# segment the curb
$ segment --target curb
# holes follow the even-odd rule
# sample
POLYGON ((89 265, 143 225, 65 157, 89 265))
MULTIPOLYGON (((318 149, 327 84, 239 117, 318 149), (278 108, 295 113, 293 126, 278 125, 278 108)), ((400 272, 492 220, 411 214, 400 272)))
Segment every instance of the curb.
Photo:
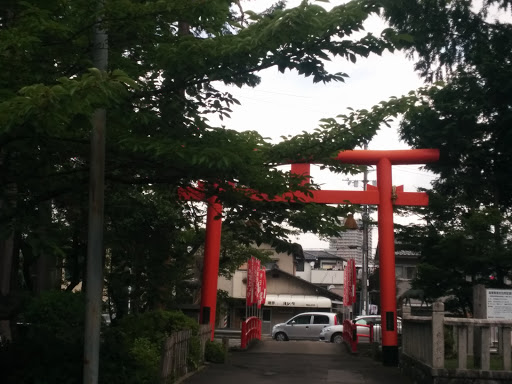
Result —
POLYGON ((203 370, 207 365, 205 364, 203 364, 195 370, 191 372, 190 372, 183 376, 179 378, 175 381, 175 384, 179 384, 183 382, 195 374, 203 370))

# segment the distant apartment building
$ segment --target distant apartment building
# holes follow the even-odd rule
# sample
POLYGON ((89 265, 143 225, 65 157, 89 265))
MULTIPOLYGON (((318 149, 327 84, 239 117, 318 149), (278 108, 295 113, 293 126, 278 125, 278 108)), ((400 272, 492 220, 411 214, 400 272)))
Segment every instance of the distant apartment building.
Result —
MULTIPOLYGON (((354 259, 357 266, 358 265, 362 265, 363 241, 363 225, 362 220, 356 220, 359 229, 348 229, 344 232, 340 232, 339 236, 329 238, 329 245, 328 252, 344 259, 354 259)), ((372 231, 368 230, 368 245, 370 251, 372 247, 372 231)))

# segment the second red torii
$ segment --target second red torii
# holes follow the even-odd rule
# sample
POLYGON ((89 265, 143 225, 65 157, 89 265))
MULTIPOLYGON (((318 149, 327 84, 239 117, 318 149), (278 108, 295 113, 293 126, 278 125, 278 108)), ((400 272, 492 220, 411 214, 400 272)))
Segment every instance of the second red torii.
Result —
MULTIPOLYGON (((424 193, 404 192, 402 187, 392 187, 392 165, 435 163, 439 158, 439 151, 435 149, 413 149, 411 150, 394 150, 386 151, 360 150, 342 151, 334 158, 343 163, 377 166, 377 187, 369 186, 367 191, 343 191, 313 190, 309 195, 299 192, 289 192, 279 196, 270 198, 264 194, 254 193, 251 198, 264 201, 298 201, 308 203, 333 204, 365 204, 378 206, 379 262, 383 361, 384 365, 398 366, 398 348, 396 302, 396 289, 394 247, 393 205, 412 205, 423 206, 428 204, 428 196, 424 193)), ((215 326, 215 317, 218 271, 222 219, 215 220, 222 212, 222 206, 216 197, 209 197, 208 204, 203 280, 201 294, 201 306, 200 321, 212 324, 212 339, 215 326)), ((206 200, 204 193, 195 189, 182 189, 179 194, 184 200, 206 200)), ((295 163, 291 165, 292 172, 305 177, 308 183, 310 175, 310 163, 295 163)))

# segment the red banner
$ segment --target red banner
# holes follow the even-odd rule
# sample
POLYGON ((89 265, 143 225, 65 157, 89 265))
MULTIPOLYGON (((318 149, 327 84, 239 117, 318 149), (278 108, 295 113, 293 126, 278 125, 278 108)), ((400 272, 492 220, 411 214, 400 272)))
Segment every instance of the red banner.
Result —
POLYGON ((352 260, 352 282, 351 286, 352 292, 352 303, 356 303, 356 282, 357 276, 356 269, 355 260, 352 260))
POLYGON ((247 267, 246 288, 246 305, 248 306, 252 305, 251 300, 252 302, 252 287, 253 283, 252 281, 253 277, 252 273, 253 265, 253 258, 250 258, 247 262, 247 267))
POLYGON ((349 301, 348 296, 348 289, 349 275, 348 270, 349 272, 348 264, 345 268, 344 272, 343 293, 343 304, 344 306, 348 306, 349 305, 348 302, 349 301))
POLYGON ((265 303, 266 299, 266 271, 264 266, 263 268, 258 271, 259 275, 258 282, 258 308, 261 308, 261 305, 265 303))
POLYGON ((259 294, 260 285, 259 282, 259 276, 260 278, 259 272, 261 263, 259 259, 254 258, 253 267, 253 278, 252 299, 252 304, 258 304, 259 294))
POLYGON ((345 269, 344 274, 344 285, 343 306, 349 306, 355 303, 356 299, 356 272, 355 263, 354 259, 350 259, 345 269))
POLYGON ((263 272, 263 292, 262 305, 266 303, 267 289, 266 271, 266 268, 264 267, 262 268, 263 272))
POLYGON ((259 272, 261 263, 260 260, 252 257, 247 261, 247 275, 246 298, 246 305, 249 306, 259 303, 259 298, 260 286, 259 279, 260 281, 260 276, 259 272))

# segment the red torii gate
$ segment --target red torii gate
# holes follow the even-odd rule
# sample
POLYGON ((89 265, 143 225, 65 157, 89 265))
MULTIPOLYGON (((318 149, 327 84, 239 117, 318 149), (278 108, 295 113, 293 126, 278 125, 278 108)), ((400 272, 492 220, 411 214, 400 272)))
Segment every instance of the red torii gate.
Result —
MULTIPOLYGON (((377 188, 369 185, 367 191, 349 191, 315 190, 309 195, 299 192, 288 192, 281 196, 270 199, 263 195, 252 195, 254 199, 268 201, 289 201, 312 202, 324 204, 340 204, 344 203, 378 205, 379 262, 383 360, 384 365, 398 366, 398 342, 397 331, 395 261, 393 211, 393 205, 408 205, 423 206, 428 204, 428 194, 413 192, 404 192, 403 187, 392 187, 392 165, 419 164, 434 162, 439 159, 439 149, 414 149, 410 150, 391 150, 387 151, 371 150, 356 150, 342 151, 334 158, 343 163, 377 166, 377 188)), ((222 213, 222 205, 215 196, 208 198, 205 248, 201 299, 200 322, 204 324, 210 323, 212 327, 212 341, 214 336, 217 287, 222 219, 214 219, 222 213)), ((310 163, 295 163, 290 165, 292 172, 306 177, 309 183, 310 163)), ((188 200, 205 200, 204 192, 183 188, 180 192, 181 197, 188 200)))

